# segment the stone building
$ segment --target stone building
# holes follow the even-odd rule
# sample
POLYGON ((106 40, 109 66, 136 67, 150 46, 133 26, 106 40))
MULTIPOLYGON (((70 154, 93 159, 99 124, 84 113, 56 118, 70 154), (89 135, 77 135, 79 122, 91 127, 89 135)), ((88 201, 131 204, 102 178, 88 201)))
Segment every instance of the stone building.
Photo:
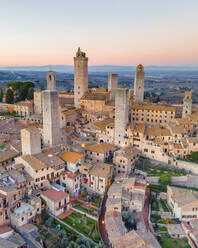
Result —
POLYGON ((37 114, 42 114, 42 91, 38 90, 40 91, 34 91, 34 113, 37 114))
POLYGON ((57 216, 70 209, 70 199, 69 194, 66 193, 60 190, 61 191, 59 191, 52 189, 48 189, 41 194, 41 198, 46 202, 47 207, 47 211, 56 216, 57 216))
POLYGON ((76 108, 79 108, 80 102, 80 100, 83 96, 88 90, 88 58, 87 58, 85 53, 80 50, 80 48, 78 48, 78 50, 76 54, 76 57, 74 57, 74 103, 76 108))
POLYGON ((43 102, 43 139, 44 145, 48 146, 52 146, 57 145, 61 143, 60 130, 60 122, 59 103, 58 92, 56 91, 46 90, 42 92, 43 102))
POLYGON ((176 108, 172 106, 161 105, 157 104, 134 104, 131 109, 131 121, 135 123, 141 123, 154 124, 167 123, 171 121, 175 118, 176 108))
POLYGON ((22 117, 31 116, 33 114, 34 110, 33 105, 33 101, 29 100, 24 101, 18 102, 11 106, 14 106, 14 109, 12 110, 16 111, 17 115, 21 116, 22 117))
POLYGON ((126 126, 127 126, 129 119, 129 112, 128 93, 128 89, 126 88, 120 88, 116 90, 115 101, 115 124, 114 133, 115 131, 114 137, 114 141, 115 145, 121 146, 125 146, 125 142, 124 142, 126 126))
POLYGON ((188 115, 192 114, 192 92, 190 91, 185 91, 185 96, 183 100, 183 110, 182 115, 183 119, 186 115, 188 115))
POLYGON ((118 74, 109 74, 108 79, 108 91, 112 92, 111 93, 110 98, 112 99, 110 100, 115 100, 115 91, 118 87, 118 74))
POLYGON ((144 99, 144 69, 143 65, 139 64, 137 67, 135 74, 134 88, 134 92, 135 100, 138 101, 143 101, 144 99))
MULTIPOLYGON (((89 113, 104 113, 107 102, 109 102, 110 98, 110 92, 106 92, 106 89, 103 90, 105 91, 98 91, 97 89, 93 91, 93 89, 89 89, 89 91, 85 93, 83 97, 80 100, 80 104, 81 108, 89 113)), ((101 89, 100 87, 99 89, 101 89)))
POLYGON ((55 72, 53 71, 48 71, 47 74, 47 89, 50 90, 56 90, 56 85, 55 72))
POLYGON ((21 131, 21 135, 22 153, 24 155, 35 155, 41 153, 41 139, 39 130, 35 127, 29 127, 25 129, 22 129, 21 131))

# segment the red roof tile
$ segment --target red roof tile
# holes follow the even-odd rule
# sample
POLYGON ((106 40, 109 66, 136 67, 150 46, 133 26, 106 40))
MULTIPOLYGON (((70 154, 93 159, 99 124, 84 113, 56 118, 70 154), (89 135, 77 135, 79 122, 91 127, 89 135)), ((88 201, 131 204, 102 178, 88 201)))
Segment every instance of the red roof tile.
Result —
POLYGON ((52 200, 53 201, 59 201, 64 198, 68 196, 68 194, 62 191, 58 191, 53 189, 50 189, 45 191, 41 194, 52 200))

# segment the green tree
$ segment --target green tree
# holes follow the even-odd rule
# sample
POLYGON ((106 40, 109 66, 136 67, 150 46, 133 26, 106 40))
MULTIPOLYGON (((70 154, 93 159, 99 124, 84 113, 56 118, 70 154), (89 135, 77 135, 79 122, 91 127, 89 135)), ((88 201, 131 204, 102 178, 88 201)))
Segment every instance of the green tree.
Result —
POLYGON ((32 100, 34 95, 34 87, 33 89, 32 87, 28 89, 27 98, 28 100, 32 100))
POLYGON ((136 229, 136 221, 134 213, 129 211, 123 211, 122 214, 122 218, 124 222, 126 227, 129 231, 133 229, 136 229))
POLYGON ((1 88, 0 95, 0 102, 4 101, 3 100, 3 95, 4 97, 3 90, 1 88))
POLYGON ((8 89, 6 93, 6 103, 11 104, 15 103, 14 102, 14 95, 12 90, 10 89, 8 89))
POLYGON ((34 83, 29 81, 23 82, 15 81, 17 82, 9 82, 7 83, 7 87, 12 89, 13 92, 15 97, 15 102, 19 101, 23 101, 23 100, 27 99, 27 96, 30 88, 34 88, 35 87, 34 83))
POLYGON ((70 241, 68 247, 69 248, 78 248, 78 246, 74 241, 70 241))
POLYGON ((198 162, 198 152, 192 152, 190 156, 190 158, 192 161, 193 162, 198 162))
POLYGON ((170 185, 171 183, 171 175, 161 175, 159 179, 159 184, 166 185, 170 185))
POLYGON ((42 91, 45 90, 44 84, 42 83, 40 87, 41 92, 42 91))

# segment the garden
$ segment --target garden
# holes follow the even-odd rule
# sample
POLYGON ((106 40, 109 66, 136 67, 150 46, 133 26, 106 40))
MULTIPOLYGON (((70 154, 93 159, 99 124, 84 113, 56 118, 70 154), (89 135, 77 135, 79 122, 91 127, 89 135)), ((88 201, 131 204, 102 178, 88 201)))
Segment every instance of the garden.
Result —
POLYGON ((68 216, 63 220, 64 222, 72 227, 84 235, 88 237, 96 242, 99 242, 100 240, 100 236, 97 229, 97 221, 96 221, 81 214, 77 212, 73 212, 72 214, 68 216))
POLYGON ((92 242, 87 239, 81 237, 75 232, 66 226, 61 224, 61 223, 48 215, 45 210, 41 215, 37 215, 35 219, 35 222, 38 228, 39 234, 40 232, 40 237, 37 238, 37 242, 42 240, 44 248, 86 248, 84 247, 91 248, 102 248, 103 246, 99 241, 97 246, 94 242, 92 242))
POLYGON ((91 203, 91 205, 96 206, 94 207, 100 208, 102 203, 103 198, 98 194, 94 193, 88 192, 85 190, 84 190, 81 195, 81 198, 80 199, 87 202, 91 203))
POLYGON ((77 200, 72 204, 72 207, 81 211, 90 215, 95 216, 93 217, 98 217, 99 213, 98 215, 98 211, 97 209, 92 207, 88 204, 81 202, 77 200))
POLYGON ((183 248, 190 248, 190 246, 189 246, 187 238, 171 238, 168 234, 164 233, 166 234, 161 234, 158 238, 158 240, 162 248, 176 248, 174 247, 183 248))
POLYGON ((141 170, 145 172, 146 172, 148 177, 152 177, 171 176, 181 176, 186 175, 186 174, 185 170, 175 169, 169 168, 159 164, 152 163, 152 162, 150 159, 142 157, 140 157, 136 164, 136 169, 141 170))

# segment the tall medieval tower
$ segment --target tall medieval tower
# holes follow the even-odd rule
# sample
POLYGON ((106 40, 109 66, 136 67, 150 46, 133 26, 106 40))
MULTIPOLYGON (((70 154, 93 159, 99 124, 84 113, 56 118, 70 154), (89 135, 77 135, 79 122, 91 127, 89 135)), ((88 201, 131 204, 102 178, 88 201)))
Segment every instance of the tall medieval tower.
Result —
POLYGON ((56 83, 55 72, 53 71, 48 71, 47 74, 47 89, 50 90, 56 90, 56 83))
POLYGON ((136 101, 142 101, 143 103, 144 97, 144 78, 145 72, 144 74, 144 69, 143 65, 139 64, 136 69, 135 75, 134 88, 134 96, 136 101))
POLYGON ((22 129, 21 132, 21 139, 22 151, 22 155, 36 155, 41 153, 41 138, 39 130, 35 127, 27 127, 29 128, 22 129))
POLYGON ((121 146, 125 146, 124 139, 126 131, 126 127, 128 123, 129 119, 129 106, 128 89, 126 88, 118 88, 117 90, 116 88, 115 99, 115 116, 114 135, 114 141, 115 145, 121 146))
POLYGON ((192 92, 190 91, 185 91, 185 95, 183 101, 183 108, 182 117, 186 117, 184 116, 188 115, 192 114, 192 92))
POLYGON ((47 73, 47 77, 48 89, 43 91, 42 92, 43 112, 43 141, 45 146, 53 146, 57 145, 61 143, 60 122, 59 101, 59 95, 57 90, 56 89, 55 73, 49 72, 47 73), (51 74, 51 78, 49 77, 51 74))
POLYGON ((118 87, 118 74, 109 74, 108 79, 108 91, 112 92, 109 94, 111 94, 110 96, 111 100, 115 100, 115 92, 118 87))
POLYGON ((88 91, 88 58, 86 57, 86 53, 82 52, 79 47, 78 50, 76 54, 76 57, 74 57, 74 103, 76 108, 79 108, 80 102, 80 100, 84 94, 88 91))

